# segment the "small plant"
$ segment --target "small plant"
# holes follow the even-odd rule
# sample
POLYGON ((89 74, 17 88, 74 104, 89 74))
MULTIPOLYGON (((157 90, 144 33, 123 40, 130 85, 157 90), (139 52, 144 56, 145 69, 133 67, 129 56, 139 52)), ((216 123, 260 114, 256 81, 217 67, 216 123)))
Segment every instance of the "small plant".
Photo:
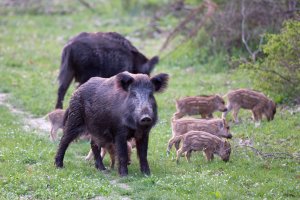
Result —
POLYGON ((280 34, 267 34, 267 43, 263 47, 263 52, 266 56, 256 62, 251 62, 241 65, 241 67, 249 71, 250 75, 254 82, 255 87, 268 92, 274 97, 276 102, 281 102, 286 99, 290 99, 295 98, 300 95, 300 61, 299 57, 300 53, 300 21, 286 21, 280 34))

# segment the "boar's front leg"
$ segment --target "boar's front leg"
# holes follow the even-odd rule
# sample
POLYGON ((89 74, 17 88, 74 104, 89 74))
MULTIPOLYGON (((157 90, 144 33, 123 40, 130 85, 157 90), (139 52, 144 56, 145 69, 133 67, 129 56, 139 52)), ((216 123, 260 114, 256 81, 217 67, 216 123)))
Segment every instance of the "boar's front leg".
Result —
POLYGON ((147 158, 148 143, 149 135, 149 131, 145 132, 142 137, 137 139, 136 140, 136 144, 137 152, 140 164, 140 168, 141 172, 147 175, 150 175, 150 170, 147 158))
POLYGON ((120 176, 124 176, 128 175, 128 170, 127 166, 128 162, 128 157, 127 140, 127 134, 123 132, 119 132, 116 134, 115 141, 116 148, 118 160, 119 160, 119 169, 118 167, 119 174, 120 176))
POLYGON ((104 170, 106 169, 103 164, 102 159, 103 159, 100 154, 100 147, 95 143, 93 139, 91 139, 91 148, 94 155, 95 165, 96 168, 100 170, 104 170))

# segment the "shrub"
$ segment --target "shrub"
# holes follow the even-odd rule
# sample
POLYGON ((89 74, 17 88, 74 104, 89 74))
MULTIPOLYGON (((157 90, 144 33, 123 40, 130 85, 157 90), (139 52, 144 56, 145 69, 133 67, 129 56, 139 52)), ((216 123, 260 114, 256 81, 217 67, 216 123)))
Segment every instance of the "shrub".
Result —
POLYGON ((265 91, 273 96, 277 102, 282 102, 283 100, 295 98, 300 96, 300 21, 286 21, 280 33, 281 34, 269 34, 266 36, 267 42, 263 47, 263 52, 266 56, 254 63, 250 63, 242 64, 241 67, 245 69, 250 71, 250 75, 253 80, 256 87, 265 91))

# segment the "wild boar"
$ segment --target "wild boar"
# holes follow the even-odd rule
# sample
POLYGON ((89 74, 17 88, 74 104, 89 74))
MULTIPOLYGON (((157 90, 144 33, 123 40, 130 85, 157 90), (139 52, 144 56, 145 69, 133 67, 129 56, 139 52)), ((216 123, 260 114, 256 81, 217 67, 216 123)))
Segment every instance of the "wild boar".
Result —
POLYGON ((196 115, 200 114, 202 118, 213 118, 213 112, 218 111, 225 112, 227 109, 225 105, 225 103, 222 97, 218 95, 213 95, 207 96, 203 95, 201 96, 187 97, 177 100, 176 101, 176 107, 177 111, 174 115, 176 119, 178 119, 186 115, 196 115))
POLYGON ((92 77, 99 77, 108 78, 121 72, 126 71, 136 74, 141 73, 149 75, 150 73, 158 62, 159 58, 156 56, 150 59, 147 58, 141 53, 124 37, 118 33, 112 32, 103 32, 91 33, 83 32, 71 39, 65 46, 62 51, 60 71, 58 78, 59 83, 58 96, 55 108, 63 108, 63 99, 68 88, 73 79, 81 85, 87 81, 92 77))
POLYGON ((145 174, 150 174, 150 170, 147 158, 148 143, 150 130, 155 124, 157 120, 157 105, 153 93, 156 92, 162 92, 167 87, 168 79, 168 75, 163 73, 157 75, 151 78, 143 74, 132 74, 128 72, 122 72, 110 78, 106 78, 94 77, 79 87, 72 96, 67 111, 67 117, 64 128, 64 133, 59 145, 55 160, 56 167, 63 167, 63 161, 65 153, 69 145, 83 130, 87 129, 91 137, 91 147, 94 155, 95 163, 95 167, 100 170, 105 170, 100 153, 99 148, 114 143, 118 160, 118 171, 121 176, 126 176, 128 173, 128 155, 127 140, 134 138, 136 143, 137 153, 139 159, 141 172, 145 174))
POLYGON ((276 113, 276 104, 262 93, 257 91, 255 91, 248 89, 239 89, 230 92, 225 95, 228 98, 227 111, 223 113, 222 118, 226 118, 227 113, 231 111, 233 108, 233 116, 235 123, 239 123, 238 116, 239 108, 248 109, 252 111, 252 118, 257 122, 261 121, 262 120, 262 116, 265 115, 268 121, 273 120, 276 113))
POLYGON ((227 162, 229 160, 231 152, 231 146, 229 142, 216 136, 206 132, 200 131, 190 131, 183 135, 176 136, 176 137, 171 140, 171 145, 177 142, 183 141, 182 147, 177 151, 177 160, 176 158, 177 163, 179 163, 179 159, 181 156, 181 154, 185 153, 186 158, 189 163, 192 151, 204 151, 207 160, 209 161, 213 160, 215 154, 219 155, 223 161, 227 162))
MULTIPOLYGON (((228 124, 227 125, 226 120, 220 119, 212 119, 208 120, 202 119, 181 119, 175 120, 175 117, 173 117, 171 122, 172 128, 172 137, 169 141, 168 143, 167 154, 169 154, 172 146, 171 141, 176 137, 180 135, 182 135, 190 131, 202 131, 210 133, 210 134, 225 138, 232 138, 232 134, 230 132, 230 128, 228 124)), ((177 151, 179 148, 179 142, 176 142, 174 145, 177 151)))

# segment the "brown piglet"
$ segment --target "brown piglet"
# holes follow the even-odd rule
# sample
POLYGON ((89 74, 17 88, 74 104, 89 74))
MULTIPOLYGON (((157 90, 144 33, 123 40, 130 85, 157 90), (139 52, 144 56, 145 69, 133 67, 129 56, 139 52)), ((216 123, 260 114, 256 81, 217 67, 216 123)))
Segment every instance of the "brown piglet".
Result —
POLYGON ((187 133, 176 137, 171 140, 171 144, 173 144, 177 142, 183 141, 182 147, 177 151, 177 158, 176 160, 178 164, 181 156, 181 154, 185 153, 186 158, 189 163, 192 151, 204 151, 206 158, 208 161, 212 161, 214 157, 214 153, 220 156, 222 160, 226 162, 229 161, 230 156, 231 152, 231 146, 229 142, 216 136, 206 132, 200 131, 191 131, 187 133))
POLYGON ((240 108, 247 109, 252 111, 252 118, 257 122, 261 121, 263 115, 266 116, 267 120, 269 121, 274 119, 274 116, 276 112, 276 104, 270 99, 262 93, 257 91, 255 91, 248 89, 239 89, 230 92, 225 95, 228 98, 227 111, 223 113, 222 117, 225 119, 228 112, 232 111, 233 109, 233 117, 235 122, 238 123, 238 113, 240 108))
POLYGON ((203 95, 201 96, 187 97, 177 100, 176 101, 176 107, 177 111, 174 115, 176 119, 182 118, 183 116, 188 115, 196 115, 200 114, 202 118, 213 118, 213 114, 215 111, 219 111, 223 112, 227 111, 227 109, 225 105, 225 103, 222 97, 218 95, 211 95, 207 96, 203 95))

